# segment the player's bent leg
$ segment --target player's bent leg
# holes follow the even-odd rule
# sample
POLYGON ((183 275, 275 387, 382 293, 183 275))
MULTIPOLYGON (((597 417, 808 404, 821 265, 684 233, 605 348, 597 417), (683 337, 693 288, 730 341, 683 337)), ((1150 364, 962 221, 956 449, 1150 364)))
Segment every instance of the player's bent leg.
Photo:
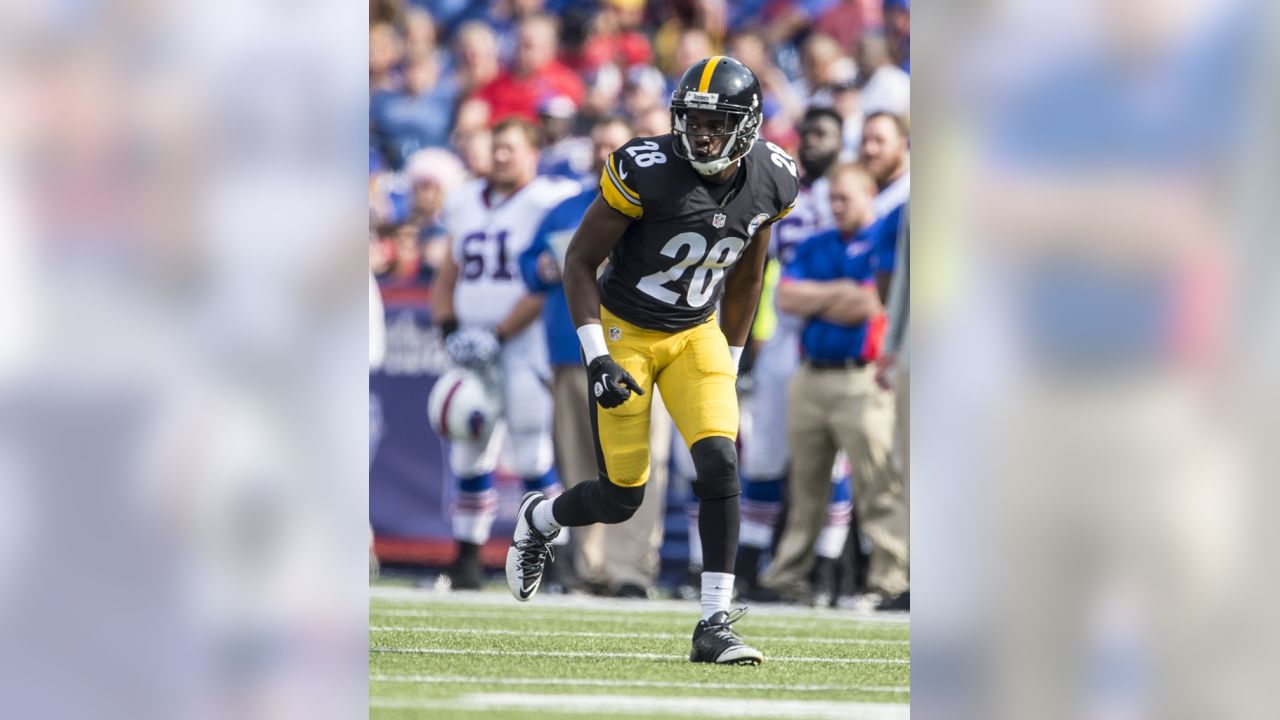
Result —
POLYGON ((581 483, 563 493, 551 507, 553 521, 561 527, 578 527, 597 523, 614 524, 624 522, 632 517, 642 504, 646 486, 622 487, 606 479, 598 479, 581 483))

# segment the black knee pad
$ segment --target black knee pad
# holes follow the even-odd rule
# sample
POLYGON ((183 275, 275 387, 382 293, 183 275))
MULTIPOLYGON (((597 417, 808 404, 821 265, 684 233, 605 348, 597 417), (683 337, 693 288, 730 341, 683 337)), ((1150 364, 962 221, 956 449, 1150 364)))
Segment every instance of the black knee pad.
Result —
POLYGON ((691 448, 691 453, 696 472, 696 478, 692 486, 694 494, 701 499, 713 499, 737 496, 740 492, 737 464, 737 452, 733 441, 727 437, 713 436, 697 441, 691 448))
POLYGON ((596 506, 594 515, 603 523, 612 524, 621 523, 631 518, 641 505, 644 497, 644 486, 623 487, 602 478, 599 482, 599 491, 594 498, 596 506))

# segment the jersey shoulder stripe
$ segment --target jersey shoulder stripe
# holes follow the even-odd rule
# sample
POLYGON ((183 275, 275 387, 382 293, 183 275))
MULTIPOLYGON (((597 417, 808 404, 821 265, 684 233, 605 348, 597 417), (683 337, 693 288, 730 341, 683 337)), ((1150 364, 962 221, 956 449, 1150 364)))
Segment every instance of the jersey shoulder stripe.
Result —
POLYGON ((615 210, 634 219, 639 219, 643 214, 643 207, 634 196, 629 194, 620 181, 616 179, 610 163, 606 163, 600 179, 601 195, 609 206, 615 210))
POLYGON ((638 205, 641 205, 639 194, 632 189, 625 181, 617 166, 615 159, 611 154, 606 164, 606 168, 609 172, 610 177, 614 182, 616 186, 627 199, 638 205))

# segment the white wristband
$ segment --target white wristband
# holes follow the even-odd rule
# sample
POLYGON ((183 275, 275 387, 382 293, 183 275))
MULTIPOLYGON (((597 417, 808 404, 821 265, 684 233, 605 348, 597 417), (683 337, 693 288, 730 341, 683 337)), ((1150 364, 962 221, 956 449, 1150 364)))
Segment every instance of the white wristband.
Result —
POLYGON ((589 363, 597 358, 608 354, 602 327, 599 323, 590 323, 577 328, 577 333, 587 362, 589 363))
POLYGON ((730 346, 729 348, 733 362, 735 373, 737 372, 740 364, 741 357, 745 347, 730 346))

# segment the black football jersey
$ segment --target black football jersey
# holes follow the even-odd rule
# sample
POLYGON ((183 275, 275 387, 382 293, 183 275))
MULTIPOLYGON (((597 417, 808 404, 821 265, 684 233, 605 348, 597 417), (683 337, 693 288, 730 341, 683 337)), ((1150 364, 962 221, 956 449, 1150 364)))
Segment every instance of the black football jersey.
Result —
POLYGON ((635 138, 610 155, 600 181, 603 198, 611 207, 635 219, 610 254, 608 266, 599 281, 602 304, 616 315, 637 326, 669 332, 681 331, 707 320, 723 293, 725 273, 741 256, 759 229, 783 217, 793 207, 799 187, 796 163, 786 152, 772 143, 757 141, 730 182, 741 184, 720 203, 714 199, 706 183, 690 164, 673 153, 673 137, 669 135, 635 138))

